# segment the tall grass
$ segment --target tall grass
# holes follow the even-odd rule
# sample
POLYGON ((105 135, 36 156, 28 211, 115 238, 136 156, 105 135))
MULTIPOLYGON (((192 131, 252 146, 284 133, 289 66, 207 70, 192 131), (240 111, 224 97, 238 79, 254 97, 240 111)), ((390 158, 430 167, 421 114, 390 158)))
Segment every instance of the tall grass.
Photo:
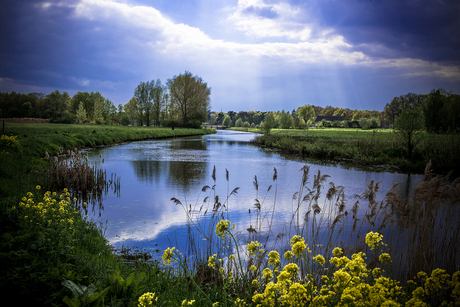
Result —
POLYGON ((99 167, 94 164, 90 165, 87 155, 82 155, 76 148, 73 150, 67 150, 67 154, 63 156, 63 150, 60 148, 60 155, 50 158, 50 165, 48 171, 48 185, 47 189, 51 191, 58 191, 66 188, 70 188, 71 197, 78 199, 79 204, 86 203, 101 204, 103 193, 107 194, 109 188, 113 189, 113 192, 118 195, 120 190, 120 184, 121 178, 113 174, 108 179, 106 172, 103 168, 99 167))
MULTIPOLYGON (((416 187, 412 196, 406 199, 401 198, 397 192, 397 183, 383 195, 380 190, 380 182, 370 181, 361 194, 346 199, 346 187, 336 185, 329 179, 329 175, 319 172, 311 177, 309 166, 304 166, 301 170, 301 178, 298 190, 293 193, 291 218, 280 233, 275 233, 273 229, 274 217, 276 213, 277 169, 274 170, 273 182, 259 200, 260 191, 256 176, 254 180, 255 196, 255 205, 247 208, 251 217, 246 229, 239 229, 236 234, 238 245, 244 246, 253 241, 261 242, 266 250, 277 250, 282 253, 289 249, 291 238, 296 235, 304 237, 313 254, 329 255, 335 247, 339 247, 349 256, 358 252, 364 252, 371 258, 370 267, 375 266, 379 256, 363 243, 365 235, 371 231, 382 233, 385 237, 393 260, 392 267, 393 276, 403 282, 414 277, 418 271, 431 271, 439 267, 451 274, 460 269, 460 247, 458 243, 460 239, 460 179, 451 182, 446 175, 434 176, 429 163, 425 171, 424 181, 416 187), (269 192, 273 193, 274 204, 266 204, 265 199, 269 192)), ((237 194, 237 187, 224 197, 222 204, 219 196, 215 194, 216 181, 213 174, 213 187, 204 186, 202 192, 211 191, 203 200, 187 207, 177 198, 172 199, 176 205, 182 205, 188 218, 189 236, 185 254, 192 256, 197 263, 202 264, 213 254, 221 255, 232 254, 236 247, 233 242, 222 243, 217 240, 214 230, 219 221, 228 217, 229 200, 231 196, 237 194)), ((301 270, 301 277, 305 278, 306 270, 301 270)), ((262 267, 267 266, 267 262, 257 264, 262 267)), ((245 265, 249 266, 253 264, 249 261, 245 265)), ((245 259, 251 258, 246 254, 245 259)))
MULTIPOLYGON (((346 188, 327 181, 331 177, 318 171, 310 181, 310 171, 308 166, 303 166, 299 189, 293 194, 291 218, 280 233, 274 233, 274 217, 276 210, 277 172, 274 168, 273 183, 265 192, 259 191, 258 178, 254 177, 255 205, 247 210, 254 215, 256 219, 249 219, 248 229, 234 229, 235 225, 226 219, 230 204, 228 200, 237 192, 237 187, 229 193, 229 188, 223 204, 215 193, 216 182, 214 169, 212 187, 205 186, 201 192, 211 191, 203 200, 187 206, 176 198, 171 198, 176 205, 182 205, 189 220, 189 236, 184 256, 174 249, 167 248, 163 256, 166 265, 172 261, 180 265, 170 272, 179 276, 187 275, 192 282, 193 299, 200 298, 200 305, 210 306, 219 301, 222 305, 249 306, 342 306, 357 304, 373 306, 403 306, 458 304, 460 296, 457 289, 460 285, 458 237, 460 233, 459 217, 460 193, 460 179, 449 181, 449 176, 434 176, 428 163, 425 172, 424 181, 419 184, 410 198, 402 199, 397 192, 395 184, 382 198, 380 194, 380 182, 370 181, 361 194, 346 199, 346 188), (266 203, 266 194, 273 192, 274 204, 266 203), (218 292, 213 292, 213 298, 206 290, 218 284, 218 292), (324 259, 332 255, 328 263, 324 259), (423 272, 432 272, 431 277, 423 272)), ((162 302, 162 293, 156 292, 156 297, 162 302)))

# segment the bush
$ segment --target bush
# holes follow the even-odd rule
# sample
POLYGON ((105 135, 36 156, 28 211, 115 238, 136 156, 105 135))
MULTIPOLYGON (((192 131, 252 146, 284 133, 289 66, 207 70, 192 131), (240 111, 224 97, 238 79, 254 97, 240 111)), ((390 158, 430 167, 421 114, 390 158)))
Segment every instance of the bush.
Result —
POLYGON ((362 129, 365 130, 379 128, 380 126, 380 120, 377 118, 373 117, 369 119, 367 118, 361 118, 359 121, 359 123, 362 129))

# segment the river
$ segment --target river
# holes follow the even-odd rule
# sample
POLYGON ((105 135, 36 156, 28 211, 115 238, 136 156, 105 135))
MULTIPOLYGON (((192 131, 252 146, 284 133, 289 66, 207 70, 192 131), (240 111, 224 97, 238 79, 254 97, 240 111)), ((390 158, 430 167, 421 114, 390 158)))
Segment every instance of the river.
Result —
POLYGON ((362 194, 370 180, 381 183, 377 200, 381 200, 392 186, 399 181, 398 191, 403 197, 407 196, 422 179, 422 175, 406 174, 394 172, 378 172, 336 164, 328 164, 312 161, 306 161, 284 156, 274 151, 259 148, 249 143, 256 134, 233 131, 220 131, 216 134, 172 139, 139 141, 92 149, 87 152, 91 161, 102 164, 108 174, 113 173, 121 178, 121 187, 119 195, 109 192, 103 199, 103 211, 94 213, 91 218, 102 223, 106 237, 114 247, 136 247, 152 251, 157 249, 158 253, 172 245, 184 250, 189 231, 190 221, 185 213, 185 205, 193 218, 201 208, 201 215, 208 208, 207 216, 211 215, 208 201, 202 208, 204 197, 211 196, 210 206, 219 195, 219 202, 227 206, 223 214, 236 224, 236 230, 247 235, 247 229, 251 226, 261 232, 268 232, 263 223, 258 229, 257 214, 254 205, 257 198, 261 206, 260 215, 271 222, 271 233, 275 235, 281 232, 291 219, 297 203, 292 196, 300 189, 302 177, 302 167, 309 165, 309 187, 318 173, 330 175, 323 184, 324 191, 318 204, 324 203, 327 190, 332 182, 337 186, 343 186, 347 205, 351 207, 356 199, 354 194, 362 194), (170 199, 174 197, 179 200, 184 206, 175 203, 170 199), (239 188, 235 194, 226 199, 234 188, 239 188), (202 188, 207 185, 211 188, 202 193, 202 188), (258 192, 255 187, 255 177, 257 177, 258 192), (277 180, 272 180, 276 169, 277 180), (214 170, 216 181, 212 178, 214 170))

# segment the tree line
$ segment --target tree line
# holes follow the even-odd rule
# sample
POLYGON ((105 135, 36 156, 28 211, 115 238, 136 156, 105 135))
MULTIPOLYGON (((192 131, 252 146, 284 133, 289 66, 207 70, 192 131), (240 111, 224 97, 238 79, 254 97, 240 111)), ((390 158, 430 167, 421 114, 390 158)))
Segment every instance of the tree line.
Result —
POLYGON ((117 108, 113 103, 98 92, 77 92, 72 98, 68 93, 56 90, 49 94, 37 93, 22 94, 13 92, 9 93, 0 93, 0 109, 2 118, 41 118, 48 119, 53 123, 78 123, 135 125, 148 126, 177 126, 200 127, 203 122, 213 125, 232 127, 282 128, 286 129, 293 128, 302 129, 310 126, 371 129, 378 128, 392 128, 405 108, 419 114, 425 130, 432 133, 443 133, 460 129, 460 95, 453 94, 443 89, 434 89, 428 94, 418 94, 410 93, 395 97, 385 105, 382 111, 372 110, 362 110, 328 106, 324 107, 306 104, 290 111, 264 112, 265 111, 210 112, 210 99, 211 89, 201 78, 186 72, 168 79, 164 85, 160 79, 140 82, 133 91, 133 96, 125 105, 119 104, 117 108), (319 122, 314 121, 319 116, 340 116, 342 121, 330 121, 325 119, 319 122))
POLYGON ((388 119, 390 124, 394 124, 397 118, 400 116, 404 109, 410 110, 419 114, 424 128, 427 132, 434 133, 443 133, 456 131, 460 130, 460 95, 451 93, 442 88, 434 89, 428 94, 420 94, 408 93, 408 94, 395 97, 390 102, 385 105, 384 109, 385 115, 388 119))
POLYGON ((56 90, 49 94, 37 93, 22 94, 14 92, 6 93, 0 93, 0 118, 38 118, 49 119, 51 123, 79 123, 104 124, 139 125, 200 127, 202 123, 206 121, 209 110, 211 89, 207 85, 199 76, 193 76, 190 72, 186 72, 167 80, 166 85, 161 84, 161 80, 142 82, 134 89, 133 96, 125 105, 119 104, 117 108, 111 101, 98 92, 78 92, 72 97, 66 92, 56 90))
POLYGON ((393 128, 397 119, 405 109, 417 114, 424 130, 431 133, 442 133, 460 130, 460 95, 450 93, 443 89, 434 89, 428 94, 418 94, 410 93, 395 97, 385 105, 382 111, 352 109, 329 106, 324 107, 307 104, 294 109, 290 112, 285 110, 274 112, 252 111, 242 111, 238 112, 230 111, 226 113, 220 112, 211 112, 208 116, 208 123, 212 125, 221 125, 231 127, 244 127, 263 128, 268 117, 270 127, 287 129, 291 128, 300 129, 313 125, 320 127, 355 128, 369 129, 382 128, 393 128), (323 120, 318 122, 314 120, 319 116, 340 116, 343 120, 323 120))

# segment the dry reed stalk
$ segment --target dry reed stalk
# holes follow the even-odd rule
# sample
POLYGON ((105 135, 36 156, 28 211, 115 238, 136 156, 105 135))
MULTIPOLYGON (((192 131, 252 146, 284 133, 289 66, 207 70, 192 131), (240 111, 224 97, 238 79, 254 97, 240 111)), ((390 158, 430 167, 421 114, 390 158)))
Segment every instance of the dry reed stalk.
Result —
MULTIPOLYGON (((274 193, 275 204, 271 206, 264 206, 265 200, 272 186, 269 187, 263 199, 259 200, 259 184, 256 176, 253 182, 256 193, 256 219, 253 227, 250 208, 250 222, 247 239, 239 238, 241 243, 254 240, 261 242, 266 250, 275 249, 283 252, 290 248, 289 239, 294 235, 302 236, 314 254, 330 255, 335 247, 341 247, 347 256, 362 250, 369 256, 371 268, 378 263, 378 253, 370 250, 364 242, 365 235, 370 231, 377 231, 384 234, 384 241, 393 260, 392 273, 395 278, 402 281, 412 278, 419 271, 430 271, 439 267, 451 274, 460 269, 460 222, 460 179, 450 182, 448 176, 434 176, 428 163, 423 180, 415 189, 412 197, 404 200, 397 191, 398 184, 393 185, 379 202, 380 182, 369 181, 363 193, 353 196, 356 200, 347 205, 351 199, 345 198, 345 188, 330 182, 324 198, 320 195, 329 176, 318 172, 315 176, 311 187, 308 187, 309 167, 303 166, 301 183, 298 191, 294 193, 292 198, 293 204, 290 222, 277 234, 273 233, 272 228, 277 192, 276 187, 274 193), (361 204, 367 204, 361 210, 361 204)), ((215 193, 215 169, 212 176, 214 183, 212 190, 206 185, 201 192, 211 191, 200 206, 198 200, 194 207, 190 206, 188 212, 198 209, 196 215, 189 215, 190 226, 199 229, 199 235, 190 233, 189 253, 203 260, 216 252, 230 254, 234 253, 234 246, 217 239, 214 232, 217 222, 224 217, 224 211, 228 206, 229 198, 238 188, 228 194, 224 203, 220 203, 219 198, 215 193), (206 218, 208 210, 213 210, 212 217, 206 218)), ((275 168, 274 183, 277 174, 275 168)), ((308 272, 302 267, 301 272, 308 272)), ((261 266, 267 263, 256 263, 261 266)), ((181 202, 173 198, 177 204, 181 202)))
MULTIPOLYGON (((51 159, 51 163, 48 170, 48 178, 49 180, 48 189, 52 191, 62 190, 67 187, 71 194, 71 198, 77 198, 80 206, 84 202, 102 205, 102 193, 107 193, 110 186, 119 196, 120 186, 120 179, 111 175, 111 180, 107 180, 106 172, 102 168, 98 168, 90 165, 87 155, 83 157, 77 149, 67 151, 67 155, 63 155, 63 149, 60 147, 59 156, 55 156, 51 159)), ((87 207, 85 206, 85 211, 87 214, 87 207)))

